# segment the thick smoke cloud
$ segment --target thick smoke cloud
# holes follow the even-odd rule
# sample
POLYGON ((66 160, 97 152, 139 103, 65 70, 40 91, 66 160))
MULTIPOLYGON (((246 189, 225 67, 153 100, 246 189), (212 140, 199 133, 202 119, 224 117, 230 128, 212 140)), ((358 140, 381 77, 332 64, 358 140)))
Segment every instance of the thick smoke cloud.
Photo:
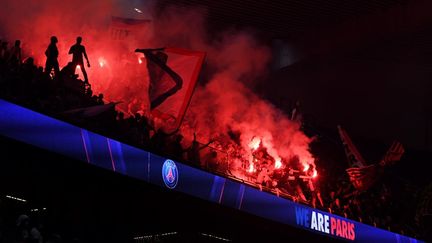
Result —
MULTIPOLYGON (((98 41, 104 38, 104 36, 97 37, 99 30, 107 27, 112 5, 109 1, 99 1, 95 0, 83 1, 64 1, 46 0, 42 1, 32 0, 8 0, 2 2, 2 7, 0 11, 0 33, 3 38, 7 38, 11 42, 15 39, 21 39, 23 44, 24 50, 27 54, 35 57, 40 64, 44 61, 43 54, 47 45, 48 45, 50 36, 55 35, 59 36, 59 49, 64 50, 74 43, 75 39, 78 35, 82 35, 85 41, 90 47, 95 46, 98 41)), ((65 56, 61 55, 60 58, 61 64, 66 61, 65 56)))
MULTIPOLYGON (((132 52, 137 46, 138 39, 130 42, 120 42, 112 40, 110 30, 112 14, 123 14, 119 9, 118 1, 78 0, 67 0, 63 1, 49 0, 40 1, 32 0, 7 0, 2 2, 2 8, 0 8, 0 38, 8 40, 11 47, 15 39, 21 39, 24 58, 30 56, 34 58, 37 65, 44 66, 45 58, 44 53, 49 43, 50 37, 54 35, 58 37, 59 61, 60 67, 65 66, 72 58, 68 53, 69 49, 75 42, 77 36, 83 36, 83 44, 86 48, 90 61, 91 67, 87 69, 94 93, 105 93, 109 89, 113 91, 107 93, 107 98, 116 99, 122 99, 121 88, 133 89, 130 80, 136 80, 138 74, 135 65, 127 65, 131 63, 137 64, 138 57, 132 52), (124 72, 124 66, 130 66, 128 72, 124 72), (124 82, 124 85, 116 86, 117 82, 124 82)), ((142 7, 138 4, 128 6, 133 14, 133 6, 142 7)), ((140 39, 146 41, 150 38, 146 35, 140 39)))
POLYGON ((207 69, 210 73, 206 84, 197 87, 185 120, 190 131, 197 132, 201 140, 205 141, 210 138, 221 137, 233 131, 241 133, 240 142, 246 153, 250 153, 249 144, 254 137, 259 137, 269 153, 274 159, 283 158, 287 160, 297 157, 305 168, 310 164, 314 164, 314 159, 308 150, 311 140, 300 131, 300 124, 294 121, 290 121, 285 114, 252 92, 250 87, 263 76, 268 68, 271 57, 269 48, 263 45, 250 33, 243 31, 227 31, 213 36, 217 36, 215 40, 209 39, 205 28, 204 10, 200 9, 191 10, 172 8, 166 10, 155 30, 163 30, 163 34, 155 34, 156 38, 163 36, 163 40, 169 45, 180 45, 195 49, 207 51, 207 69))
MULTIPOLYGON (((68 0, 64 1, 52 0, 5 0, 0 9, 0 36, 9 40, 22 39, 24 52, 29 56, 33 56, 39 65, 43 65, 45 59, 43 54, 49 42, 50 36, 55 35, 59 38, 60 65, 64 66, 71 58, 66 52, 75 41, 76 36, 83 36, 83 43, 87 49, 92 66, 88 71, 93 90, 97 93, 104 93, 106 100, 123 101, 123 112, 134 104, 138 104, 134 111, 146 109, 146 105, 139 105, 142 93, 140 84, 144 69, 137 64, 138 57, 132 52, 136 48, 149 48, 169 46, 187 48, 207 52, 205 80, 196 89, 182 129, 185 135, 197 132, 200 140, 204 142, 210 138, 225 137, 231 131, 239 132, 241 146, 249 153, 248 143, 255 137, 259 137, 268 151, 275 159, 279 158, 290 159, 297 156, 305 166, 314 161, 309 151, 310 139, 301 132, 299 123, 288 119, 285 114, 252 92, 250 87, 265 74, 271 57, 269 48, 261 44, 250 32, 229 30, 224 33, 212 34, 210 39, 206 28, 205 9, 201 8, 192 9, 188 8, 168 7, 158 13, 153 15, 148 29, 131 42, 123 43, 112 42, 109 31, 111 16, 118 6, 118 1, 82 0, 68 0)), ((152 13, 152 9, 146 9, 146 13, 152 13)))

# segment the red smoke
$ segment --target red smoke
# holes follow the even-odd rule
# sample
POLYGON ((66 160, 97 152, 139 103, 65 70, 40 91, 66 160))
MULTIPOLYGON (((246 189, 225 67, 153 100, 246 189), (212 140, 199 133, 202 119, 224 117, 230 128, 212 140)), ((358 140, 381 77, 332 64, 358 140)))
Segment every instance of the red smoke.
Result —
MULTIPOLYGON (((35 58, 37 65, 44 65, 45 59, 44 52, 49 43, 50 36, 55 35, 59 38, 58 46, 60 53, 59 61, 62 68, 72 58, 67 55, 70 46, 74 44, 76 36, 82 36, 92 67, 87 70, 94 93, 103 93, 106 100, 123 101, 122 110, 134 112, 140 110, 147 114, 149 105, 143 103, 143 92, 146 88, 143 82, 146 75, 145 65, 139 65, 140 58, 132 51, 138 48, 153 48, 169 46, 175 46, 207 52, 207 69, 210 73, 210 79, 204 86, 200 86, 196 89, 182 129, 187 137, 192 137, 191 132, 197 132, 201 141, 216 138, 227 139, 229 131, 240 132, 239 142, 246 156, 251 158, 253 150, 248 146, 254 138, 258 138, 269 154, 275 160, 274 165, 276 169, 285 167, 290 160, 297 157, 304 168, 308 168, 310 164, 314 164, 314 159, 309 151, 310 139, 301 132, 299 123, 288 119, 284 113, 252 92, 249 86, 256 82, 265 72, 271 57, 269 49, 257 41, 250 33, 231 31, 218 35, 217 39, 209 40, 205 27, 205 19, 202 14, 206 10, 200 9, 191 10, 174 8, 168 8, 156 17, 152 17, 149 27, 139 32, 135 39, 121 42, 112 41, 110 30, 111 16, 115 7, 110 1, 88 0, 68 0, 64 1, 52 0, 5 0, 0 11, 0 35, 2 39, 7 38, 11 44, 14 39, 22 40, 24 53, 35 58)), ((252 159, 249 168, 253 169, 252 159)))
MULTIPOLYGON (((72 58, 68 53, 69 49, 75 42, 77 36, 83 36, 83 44, 86 48, 90 60, 91 68, 86 67, 92 89, 96 93, 103 93, 108 100, 121 100, 125 97, 133 97, 122 103, 123 110, 127 111, 128 103, 132 102, 135 95, 132 90, 141 88, 136 85, 140 79, 139 61, 134 51, 138 46, 145 47, 149 46, 150 33, 136 33, 138 37, 127 41, 116 41, 112 39, 111 26, 111 17, 118 6, 111 1, 85 0, 74 1, 70 0, 63 1, 53 0, 35 1, 21 0, 7 0, 2 2, 2 8, 0 8, 0 38, 8 40, 10 47, 15 39, 21 39, 24 57, 33 56, 37 65, 44 66, 45 60, 44 53, 49 43, 50 37, 54 35, 58 37, 59 60, 60 68, 65 66, 72 58)), ((135 11, 131 6, 130 11, 135 11)), ((81 78, 81 73, 77 71, 81 78)))

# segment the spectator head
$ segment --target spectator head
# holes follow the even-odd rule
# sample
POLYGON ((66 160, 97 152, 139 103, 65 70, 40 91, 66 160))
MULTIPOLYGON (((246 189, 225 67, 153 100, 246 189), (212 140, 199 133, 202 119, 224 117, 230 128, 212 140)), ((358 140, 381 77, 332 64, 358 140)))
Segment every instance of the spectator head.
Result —
POLYGON ((137 121, 141 119, 141 114, 139 113, 135 113, 135 118, 137 121))
POLYGON ((50 39, 52 44, 54 44, 58 43, 58 40, 56 36, 52 36, 50 39))
POLYGON ((34 59, 32 57, 28 57, 24 62, 24 64, 31 66, 35 65, 34 64, 34 59))
POLYGON ((21 41, 20 40, 16 40, 15 43, 15 47, 19 47, 21 43, 21 41))
POLYGON ((76 39, 76 43, 79 44, 81 44, 82 40, 82 37, 80 36, 79 35, 76 39))
POLYGON ((177 141, 175 142, 181 143, 181 141, 182 141, 184 137, 180 134, 177 135, 175 140, 177 141))
POLYGON ((217 152, 216 151, 212 151, 211 153, 211 157, 214 158, 218 157, 217 156, 217 152))

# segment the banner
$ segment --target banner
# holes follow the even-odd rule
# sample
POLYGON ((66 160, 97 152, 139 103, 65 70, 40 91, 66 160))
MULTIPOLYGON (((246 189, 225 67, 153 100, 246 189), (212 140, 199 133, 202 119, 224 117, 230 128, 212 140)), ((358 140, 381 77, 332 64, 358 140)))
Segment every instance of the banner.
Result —
POLYGON ((189 104, 205 57, 205 52, 194 51, 178 48, 162 48, 158 49, 137 49, 136 52, 144 53, 147 63, 148 76, 147 74, 144 81, 148 84, 148 94, 144 95, 148 97, 151 111, 154 116, 163 120, 164 126, 170 129, 175 129, 179 127, 189 104))
POLYGON ((141 35, 144 33, 148 33, 148 30, 150 27, 151 20, 147 19, 132 19, 112 16, 111 18, 110 31, 111 39, 120 41, 125 40, 131 40, 136 39, 137 35, 141 35))
POLYGON ((352 142, 350 138, 344 129, 339 126, 338 125, 338 130, 341 138, 348 161, 350 167, 362 167, 366 166, 365 160, 363 158, 357 149, 352 142))
MULTIPOLYGON (((151 153, 147 151, 137 148, 38 113, 0 99, 0 135, 75 159, 105 169, 171 190, 216 204, 284 224, 287 230, 300 229, 306 231, 292 231, 302 236, 307 232, 326 237, 320 241, 340 240, 351 242, 421 243, 422 241, 371 226, 336 215, 303 205, 244 184, 239 181, 231 180, 151 153)), ((176 204, 175 200, 170 203, 170 210, 176 210, 176 204)))
POLYGON ((380 165, 384 166, 388 166, 392 165, 396 162, 400 160, 405 151, 404 147, 403 146, 400 142, 396 141, 394 141, 380 162, 380 165))

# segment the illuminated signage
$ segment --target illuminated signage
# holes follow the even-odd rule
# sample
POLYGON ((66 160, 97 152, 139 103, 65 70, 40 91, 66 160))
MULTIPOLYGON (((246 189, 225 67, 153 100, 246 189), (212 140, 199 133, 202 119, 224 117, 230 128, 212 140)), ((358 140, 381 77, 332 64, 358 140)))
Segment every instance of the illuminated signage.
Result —
POLYGON ((166 159, 162 167, 162 177, 165 184, 168 188, 173 189, 177 186, 178 180, 178 170, 176 165, 173 160, 166 159))
POLYGON ((355 240, 356 235, 355 232, 355 224, 346 220, 334 217, 334 216, 312 210, 306 209, 308 208, 295 207, 296 220, 296 224, 301 227, 338 237, 350 240, 355 240))
POLYGON ((361 243, 378 242, 413 243, 422 241, 354 221, 335 215, 317 210, 271 194, 238 182, 194 168, 131 146, 86 130, 26 109, 0 99, 0 134, 23 142, 79 160, 85 161, 91 164, 157 185, 236 209, 258 216, 327 236, 361 243), (179 172, 183 175, 179 184, 179 172), (21 132, 23 131, 39 131, 37 132, 21 132))

